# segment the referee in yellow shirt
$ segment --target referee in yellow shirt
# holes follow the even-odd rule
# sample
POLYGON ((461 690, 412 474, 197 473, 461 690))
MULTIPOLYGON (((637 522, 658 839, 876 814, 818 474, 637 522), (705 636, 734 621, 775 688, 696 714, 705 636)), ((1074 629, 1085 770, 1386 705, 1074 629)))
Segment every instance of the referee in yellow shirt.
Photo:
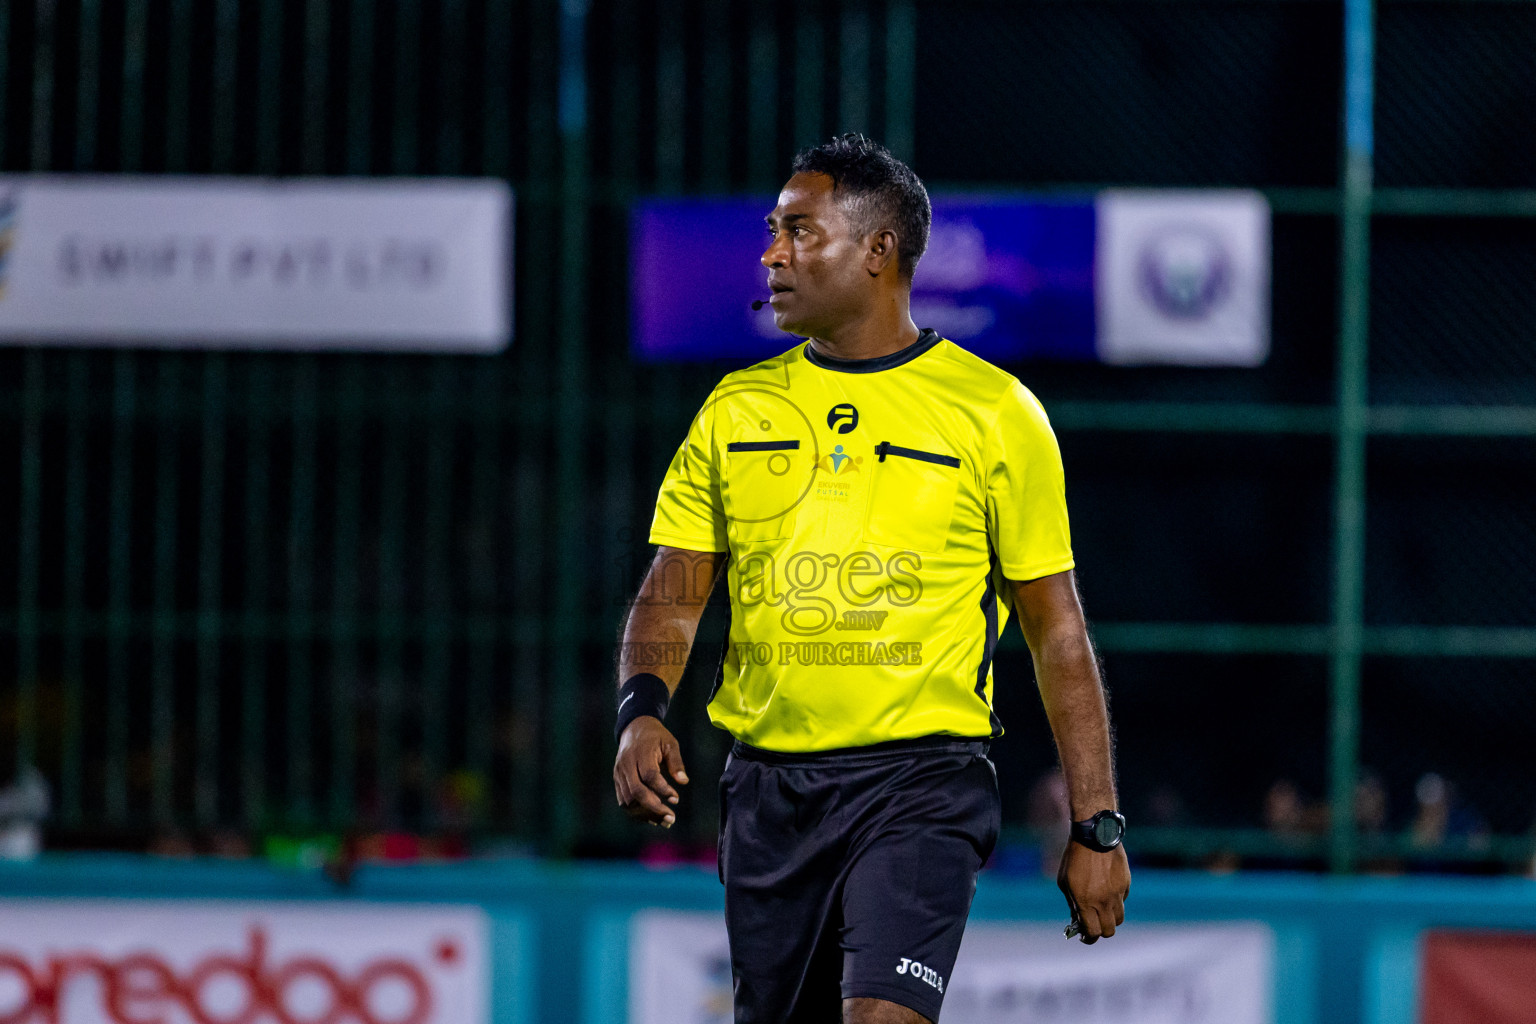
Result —
POLYGON ((802 153, 767 222, 769 243, 763 256, 776 326, 809 341, 724 378, 704 402, 662 483, 649 540, 660 547, 629 615, 619 659, 616 798, 633 816, 670 827, 687 777, 677 742, 662 722, 685 659, 654 654, 691 647, 704 603, 724 567, 731 604, 730 640, 708 714, 736 739, 721 780, 721 871, 738 1024, 783 1024, 836 1019, 861 1024, 937 1021, 982 865, 997 842, 1001 807, 987 745, 1003 733, 992 707, 992 654, 1009 617, 1019 617, 1069 789, 1073 826, 1058 878, 1084 942, 1115 934, 1130 881, 1115 793, 1106 705, 1076 592, 1059 448, 1040 403, 1016 378, 913 322, 908 308, 913 274, 927 244, 932 209, 920 179, 876 142, 849 134, 802 153))

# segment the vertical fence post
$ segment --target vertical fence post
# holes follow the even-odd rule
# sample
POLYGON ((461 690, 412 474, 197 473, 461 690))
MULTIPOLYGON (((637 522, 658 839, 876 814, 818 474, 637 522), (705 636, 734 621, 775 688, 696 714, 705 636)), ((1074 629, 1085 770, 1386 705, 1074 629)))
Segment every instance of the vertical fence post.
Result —
POLYGON ((795 69, 793 77, 794 102, 793 113, 793 150, 797 150, 823 142, 824 88, 824 13, 820 4, 802 2, 795 7, 795 69))
MULTIPOLYGON (((487 795, 480 824, 496 816, 495 784, 491 777, 495 764, 495 734, 498 709, 496 672, 507 616, 500 614, 501 587, 497 578, 506 549, 502 527, 504 455, 503 431, 506 421, 504 379, 510 352, 489 359, 476 374, 476 446, 473 507, 479 511, 486 534, 485 564, 491 567, 484 575, 476 574, 479 595, 474 606, 486 615, 486 627, 473 651, 470 674, 469 716, 468 764, 486 783, 487 795)), ((510 52, 513 35, 509 5, 493 3, 486 5, 483 58, 480 62, 483 86, 481 174, 510 178, 510 130, 512 111, 507 63, 499 57, 510 52)), ((517 196, 513 222, 521 226, 524 196, 517 196)), ((513 347, 521 345, 522 332, 514 326, 513 347)), ((520 308, 520 294, 514 290, 514 317, 520 308)), ((512 830, 519 825, 508 812, 506 822, 512 830)))
MULTIPOLYGON (((179 56, 166 64, 166 123, 163 152, 166 172, 187 174, 190 170, 192 103, 191 60, 179 56)), ((175 0, 168 12, 169 27, 167 31, 169 53, 185 56, 194 52, 193 0, 175 0)), ((81 104, 81 128, 86 107, 81 104)), ((81 57, 82 69, 87 57, 82 51, 81 57)))
POLYGON ((730 160, 732 148, 731 113, 733 105, 731 69, 734 57, 729 20, 729 6, 725 4, 711 4, 706 6, 704 14, 704 33, 705 43, 701 57, 702 66, 701 99, 702 110, 701 155, 701 183, 704 191, 713 194, 723 193, 728 188, 730 160))
MULTIPOLYGON (((0 3, 0 121, 4 120, 8 110, 9 100, 9 83, 12 67, 9 54, 11 35, 11 12, 9 4, 0 3)), ((4 124, 0 124, 0 168, 4 168, 8 159, 7 144, 7 135, 4 124)))
MULTIPOLYGON (((284 81, 293 77, 295 70, 283 64, 284 12, 282 3, 266 0, 259 9, 259 54, 256 105, 256 173, 273 174, 281 171, 282 91, 284 81)), ((307 105, 303 116, 306 121, 313 112, 313 107, 307 105)), ((307 93, 309 82, 306 74, 304 85, 307 93)), ((305 72, 309 70, 305 60, 305 72)))
POLYGON ((778 38, 774 9, 767 4, 751 4, 750 9, 750 24, 748 50, 748 84, 747 178, 750 188, 773 187, 780 179, 777 144, 779 99, 778 38))
POLYGON ((152 563, 152 616, 150 620, 150 713, 152 800, 152 823, 158 828, 168 830, 179 823, 174 800, 177 772, 182 760, 177 748, 176 649, 179 639, 176 586, 180 541, 180 398, 182 354, 173 352, 160 358, 155 397, 157 406, 152 563))
MULTIPOLYGON (((556 396, 562 430, 560 448, 567 453, 586 450, 581 435, 586 413, 586 390, 590 383, 586 365, 587 321, 584 308, 587 267, 587 96, 585 38, 589 0, 561 0, 558 118, 562 160, 560 274, 558 304, 556 396)), ((553 781, 552 853, 568 857, 575 844, 579 827, 578 802, 581 790, 577 782, 584 665, 580 654, 591 609, 587 602, 586 574, 576 569, 584 561, 587 493, 584 460, 567 456, 556 460, 554 485, 555 565, 551 631, 550 765, 553 781)))
MULTIPOLYGON (((60 807, 60 821, 67 827, 79 827, 84 819, 85 692, 84 621, 86 546, 86 438, 91 427, 87 354, 73 351, 69 356, 67 376, 63 589, 64 630, 63 673, 65 692, 60 807)), ((97 718, 97 703, 93 702, 93 720, 97 718)))
POLYGON ((32 39, 33 65, 30 159, 32 170, 40 172, 51 170, 55 104, 56 4, 48 0, 36 0, 32 39))
POLYGON ((364 446, 363 442, 365 386, 358 357, 350 357, 342 369, 335 405, 336 457, 337 469, 330 512, 332 555, 328 633, 329 647, 331 748, 327 818, 332 829, 345 829, 354 825, 357 745, 357 695, 361 690, 358 650, 359 646, 361 569, 361 528, 363 517, 364 446))
POLYGON ((203 365, 198 577, 197 671, 196 675, 194 808, 198 824, 206 828, 220 823, 220 780, 223 665, 221 645, 226 629, 223 596, 223 571, 226 444, 227 440, 226 409, 227 366, 224 354, 216 352, 205 355, 203 365))
POLYGON ((839 41, 838 132, 869 132, 869 80, 871 72, 869 14, 861 2, 845 3, 842 11, 839 41))
POLYGON ((249 553, 245 560, 244 617, 246 624, 241 682, 241 818, 252 832, 269 825, 267 769, 267 694, 269 682, 269 644, 274 634, 271 629, 270 569, 275 532, 271 526, 271 469, 272 425, 267 412, 275 405, 274 364, 265 359, 255 362, 245 382, 243 411, 246 425, 244 550, 249 553))
MULTIPOLYGON (((17 683, 15 760, 18 779, 26 768, 34 769, 38 745, 39 597, 41 571, 42 445, 44 389, 44 365, 41 352, 34 347, 25 356, 19 487, 19 540, 17 581, 17 683)), ((36 8, 30 163, 35 172, 51 170, 55 66, 54 57, 55 43, 54 6, 40 1, 36 8)))
MULTIPOLYGON (((315 175, 325 174, 327 167, 327 99, 330 68, 329 50, 331 30, 329 4, 320 0, 308 0, 303 20, 305 45, 303 60, 303 139, 300 163, 301 173, 315 175)), ((276 117, 278 112, 274 110, 270 116, 276 117)))
POLYGON ((100 90, 101 14, 100 0, 82 0, 79 13, 76 101, 74 171, 96 170, 100 90))
POLYGON ((236 104, 239 45, 239 0, 216 0, 214 11, 214 43, 212 53, 213 87, 210 148, 212 172, 216 174, 233 174, 234 170, 237 108, 236 104))
POLYGON ((375 605, 371 643, 375 656, 372 684, 373 700, 374 789, 378 810, 387 826, 397 828, 405 826, 402 761, 408 752, 403 735, 405 694, 416 689, 405 684, 407 670, 402 632, 406 613, 405 600, 404 535, 406 527, 406 504, 415 497, 407 493, 410 482, 405 450, 407 436, 401 422, 409 393, 403 385, 401 363, 388 365, 382 388, 384 406, 376 428, 381 450, 376 492, 377 540, 373 546, 375 605))
POLYGON ((654 16, 657 21, 657 42, 655 164, 655 179, 660 192, 671 193, 682 191, 685 151, 686 77, 684 30, 684 14, 680 0, 668 0, 658 5, 654 16))
POLYGON ((885 145, 897 158, 910 163, 914 157, 915 116, 914 107, 916 64, 916 16, 912 0, 890 0, 886 9, 885 34, 885 145))
POLYGON ((1373 146, 1373 96, 1374 0, 1346 0, 1344 14, 1345 48, 1344 124, 1345 128, 1341 221, 1341 263, 1334 530, 1333 646, 1331 672, 1330 802, 1332 809, 1330 865, 1334 872, 1349 872, 1354 865, 1355 839, 1353 808, 1359 753, 1361 650, 1363 619, 1369 255, 1373 146))
POLYGON ((107 821, 116 827, 129 823, 128 759, 129 755, 129 650, 133 517, 133 420, 136 402, 136 361, 132 352, 118 351, 113 362, 112 436, 109 463, 110 494, 108 509, 108 576, 107 655, 104 801, 107 821))
MULTIPOLYGON (((450 700, 453 651, 454 624, 466 623, 464 611, 455 607, 456 586, 450 550, 456 520, 465 510, 456 502, 453 468, 457 437, 456 386, 462 378, 455 377, 447 356, 436 356, 432 361, 430 390, 425 401, 431 419, 424 430, 427 437, 426 497, 423 521, 424 542, 422 547, 424 628, 421 643, 421 691, 425 702, 421 710, 422 789, 429 816, 424 827, 441 827, 447 807, 442 798, 445 778, 449 771, 448 736, 448 708, 450 700)), ((406 694, 417 688, 406 686, 406 694)))
POLYGON ((36 769, 38 746, 39 594, 41 577, 42 483, 42 435, 44 427, 43 409, 45 398, 44 364, 41 351, 34 348, 25 353, 21 449, 20 456, 17 593, 17 683, 15 765, 18 780, 27 769, 36 769))
POLYGON ((315 797, 313 668, 315 597, 311 573, 315 560, 315 535, 319 401, 316 363, 307 358, 296 367, 292 381, 291 433, 286 572, 288 615, 286 633, 286 743, 287 775, 285 819, 289 827, 310 828, 315 824, 315 797))
MULTIPOLYGON (((552 678, 548 629, 551 621, 548 567, 553 561, 544 543, 552 532, 548 476, 552 458, 546 451, 553 444, 551 355, 557 335, 558 260, 525 259, 517 270, 520 294, 537 298, 519 304, 521 341, 512 353, 514 437, 509 442, 515 458, 511 536, 515 541, 510 565, 514 616, 511 626, 512 651, 507 725, 515 731, 522 722, 546 722, 556 682, 552 678)), ((519 249, 531 253, 554 253, 558 247, 552 196, 557 175, 557 13, 551 3, 527 8, 528 93, 525 99, 527 202, 519 205, 519 249)), ((550 843, 555 762, 544 753, 554 747, 554 738, 536 730, 533 742, 512 742, 507 774, 507 812, 515 827, 523 825, 546 846, 550 843)))

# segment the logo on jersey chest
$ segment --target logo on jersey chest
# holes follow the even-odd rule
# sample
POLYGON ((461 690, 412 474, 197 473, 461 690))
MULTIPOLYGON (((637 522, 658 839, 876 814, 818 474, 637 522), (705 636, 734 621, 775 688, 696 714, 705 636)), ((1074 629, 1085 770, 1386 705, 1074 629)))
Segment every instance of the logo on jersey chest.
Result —
POLYGON ((828 427, 840 434, 848 434, 857 427, 859 417, 858 410, 852 404, 842 403, 833 406, 827 416, 828 427))
MULTIPOLYGON (((814 495, 819 499, 845 502, 851 498, 854 475, 861 472, 865 456, 853 454, 852 445, 836 444, 816 463, 817 477, 814 495)), ((837 434, 848 434, 858 426, 860 412, 850 403, 840 403, 831 407, 826 418, 827 426, 837 434)))
POLYGON ((862 456, 856 456, 846 452, 843 444, 836 444, 832 450, 819 461, 818 467, 836 476, 859 472, 864 460, 862 456))

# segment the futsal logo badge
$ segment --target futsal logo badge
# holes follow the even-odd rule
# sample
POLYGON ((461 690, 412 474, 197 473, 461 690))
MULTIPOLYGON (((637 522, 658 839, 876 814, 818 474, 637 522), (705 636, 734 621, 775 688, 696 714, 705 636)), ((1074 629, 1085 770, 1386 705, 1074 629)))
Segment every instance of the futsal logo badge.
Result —
POLYGON ((858 423, 858 411, 853 405, 844 403, 833 406, 827 416, 827 425, 840 434, 846 434, 855 429, 858 423))
POLYGON ((846 453, 843 445, 839 444, 834 446, 833 450, 817 462, 817 467, 828 472, 833 475, 858 472, 863 461, 863 456, 854 456, 846 453))

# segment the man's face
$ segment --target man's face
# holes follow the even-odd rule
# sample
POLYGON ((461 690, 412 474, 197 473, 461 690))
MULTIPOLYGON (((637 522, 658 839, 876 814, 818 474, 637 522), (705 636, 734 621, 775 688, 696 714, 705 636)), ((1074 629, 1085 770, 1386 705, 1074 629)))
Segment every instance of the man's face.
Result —
POLYGON ((775 322, 781 330, 806 337, 830 337, 843 325, 863 314, 875 297, 875 280, 867 266, 868 249, 862 239, 856 237, 845 212, 835 196, 831 176, 818 173, 796 173, 781 191, 776 208, 765 218, 771 239, 760 261, 767 270, 775 322))

